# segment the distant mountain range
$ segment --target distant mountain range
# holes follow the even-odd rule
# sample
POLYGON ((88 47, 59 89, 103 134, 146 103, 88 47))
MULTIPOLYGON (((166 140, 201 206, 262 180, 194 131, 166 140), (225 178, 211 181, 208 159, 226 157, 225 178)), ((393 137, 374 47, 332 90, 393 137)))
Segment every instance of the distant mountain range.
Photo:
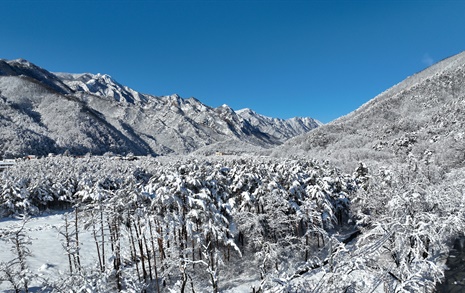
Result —
POLYGON ((290 138, 307 132, 321 125, 318 121, 311 118, 294 118, 286 120, 263 116, 249 109, 235 111, 226 105, 216 108, 205 105, 195 98, 184 99, 176 95, 158 97, 140 93, 119 83, 106 74, 84 74, 52 73, 23 59, 9 60, 0 59, 0 151, 0 155, 7 157, 16 157, 26 155, 45 155, 49 153, 62 153, 67 151, 73 154, 103 154, 107 152, 118 154, 152 155, 185 154, 205 148, 205 152, 222 151, 222 146, 237 144, 242 149, 250 148, 255 149, 270 148, 281 144, 290 138))

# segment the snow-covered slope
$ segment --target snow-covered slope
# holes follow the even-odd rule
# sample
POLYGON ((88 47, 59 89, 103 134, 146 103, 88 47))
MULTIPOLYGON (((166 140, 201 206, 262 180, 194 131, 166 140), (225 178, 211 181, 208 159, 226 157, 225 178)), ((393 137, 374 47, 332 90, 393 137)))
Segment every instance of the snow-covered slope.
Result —
POLYGON ((382 93, 353 112, 311 132, 292 139, 274 151, 274 155, 298 154, 329 158, 342 162, 354 162, 370 160, 381 162, 406 162, 411 159, 434 162, 445 167, 459 167, 465 164, 465 110, 465 51, 438 63, 408 78, 382 93))
POLYGON ((170 153, 185 154, 204 147, 227 141, 237 141, 242 146, 252 145, 262 148, 269 148, 280 144, 290 137, 306 132, 317 126, 304 119, 286 120, 260 118, 264 123, 257 124, 250 117, 242 116, 226 105, 216 108, 210 107, 193 98, 184 99, 176 95, 159 97, 140 93, 119 83, 106 74, 85 74, 51 73, 23 59, 9 61, 0 59, 0 133, 4 139, 0 142, 0 153, 11 157, 29 154, 44 155, 51 152, 60 153, 67 150, 75 154, 93 153, 102 154, 109 151, 122 154, 131 152, 137 154, 166 154, 170 153))

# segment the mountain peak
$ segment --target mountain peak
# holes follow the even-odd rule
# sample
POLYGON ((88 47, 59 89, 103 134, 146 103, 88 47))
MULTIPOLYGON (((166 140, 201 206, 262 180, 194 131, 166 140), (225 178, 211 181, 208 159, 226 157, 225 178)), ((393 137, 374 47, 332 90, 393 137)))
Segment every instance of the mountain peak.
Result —
POLYGON ((103 82, 112 83, 117 83, 110 75, 106 74, 96 73, 98 74, 94 75, 95 79, 105 81, 103 82))
POLYGON ((148 101, 148 97, 126 86, 120 84, 109 75, 99 73, 95 74, 89 73, 78 74, 60 73, 56 73, 63 81, 65 83, 76 92, 83 92, 105 98, 111 98, 118 102, 128 103, 132 104, 137 103, 144 103, 148 101))
POLYGON ((233 109, 230 107, 228 107, 230 106, 226 104, 222 104, 219 108, 229 109, 233 109))
POLYGON ((15 59, 8 61, 8 62, 12 64, 16 63, 23 64, 30 66, 32 66, 30 65, 37 66, 27 60, 22 58, 17 58, 19 59, 15 59))
POLYGON ((44 85, 46 85, 49 90, 57 91, 61 94, 68 94, 73 91, 67 86, 56 76, 52 73, 22 58, 14 59, 15 60, 2 61, 0 65, 0 75, 13 76, 20 76, 30 78, 44 85))
POLYGON ((234 111, 231 107, 226 104, 223 104, 215 109, 220 112, 234 113, 234 111))
POLYGON ((238 115, 244 114, 248 114, 252 115, 257 113, 256 112, 249 108, 242 108, 244 109, 237 110, 236 113, 240 114, 238 115))

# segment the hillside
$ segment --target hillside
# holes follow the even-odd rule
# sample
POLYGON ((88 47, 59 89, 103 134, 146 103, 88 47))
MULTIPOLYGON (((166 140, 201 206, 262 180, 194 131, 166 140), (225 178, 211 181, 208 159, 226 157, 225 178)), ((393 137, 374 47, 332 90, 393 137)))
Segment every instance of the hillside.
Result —
POLYGON ((406 162, 409 157, 421 161, 427 161, 432 164, 448 169, 462 167, 464 163, 465 155, 464 131, 465 113, 465 52, 457 55, 444 60, 410 77, 382 93, 353 112, 311 132, 297 137, 289 141, 274 151, 274 155, 296 154, 306 156, 316 156, 322 158, 329 159, 352 168, 360 161, 366 161, 396 164, 400 162, 406 162))
POLYGON ((226 105, 216 108, 205 105, 195 98, 184 99, 176 95, 158 97, 140 93, 119 83, 106 74, 84 74, 52 73, 23 59, 9 61, 0 59, 0 133, 3 139, 0 143, 0 153, 7 157, 16 157, 30 154, 43 155, 68 151, 72 154, 81 155, 88 153, 101 154, 108 152, 119 154, 133 153, 139 155, 187 154, 200 148, 227 141, 237 141, 241 149, 258 148, 269 148, 280 144, 291 137, 308 131, 318 126, 318 122, 310 118, 295 118, 287 120, 273 119, 267 121, 266 128, 252 124, 252 120, 263 120, 262 116, 254 112, 252 116, 243 117, 226 105))
POLYGON ((350 198, 350 209, 355 225, 362 233, 356 240, 356 249, 347 253, 353 258, 362 257, 366 271, 377 272, 377 286, 385 286, 385 292, 464 292, 465 286, 461 281, 464 267, 453 261, 464 253, 463 247, 464 231, 465 208, 463 195, 465 188, 465 145, 464 136, 465 110, 465 51, 444 60, 408 78, 382 93, 353 112, 313 131, 290 140, 273 150, 273 155, 278 157, 289 156, 316 158, 329 162, 340 171, 353 172, 364 177, 361 189, 350 198))

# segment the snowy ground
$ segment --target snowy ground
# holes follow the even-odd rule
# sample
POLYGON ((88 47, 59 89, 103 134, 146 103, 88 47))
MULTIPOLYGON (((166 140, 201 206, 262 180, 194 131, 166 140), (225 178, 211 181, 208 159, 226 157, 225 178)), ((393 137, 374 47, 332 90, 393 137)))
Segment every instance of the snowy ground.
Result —
MULTIPOLYGON (((64 223, 62 212, 45 216, 31 218, 25 227, 25 231, 30 238, 31 242, 29 249, 33 255, 27 258, 29 267, 32 273, 36 273, 39 277, 32 281, 31 287, 39 287, 41 278, 52 278, 58 274, 67 272, 68 268, 68 259, 62 246, 63 237, 59 233, 59 228, 60 230, 64 223)), ((82 245, 81 252, 82 255, 94 255, 95 249, 91 244, 93 243, 91 233, 87 231, 83 231, 80 235, 82 245)), ((14 257, 11 251, 13 245, 2 238, 0 242, 0 262, 5 262, 10 260, 14 257)), ((21 220, 8 218, 0 220, 0 231, 10 230, 21 225, 21 220)), ((0 291, 3 292, 11 288, 11 284, 5 281, 0 284, 0 291)), ((90 265, 92 261, 96 261, 96 259, 85 257, 83 265, 90 265)))

